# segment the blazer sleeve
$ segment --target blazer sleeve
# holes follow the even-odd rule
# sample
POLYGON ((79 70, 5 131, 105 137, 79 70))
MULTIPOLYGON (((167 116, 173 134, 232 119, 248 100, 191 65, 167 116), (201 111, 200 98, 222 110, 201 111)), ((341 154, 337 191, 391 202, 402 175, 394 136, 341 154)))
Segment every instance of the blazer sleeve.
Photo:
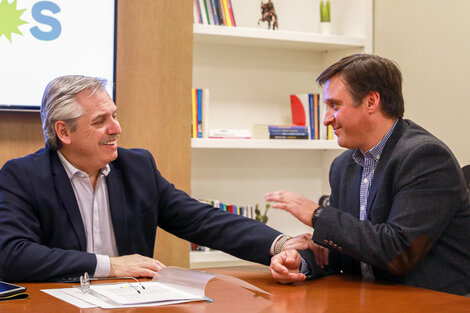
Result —
POLYGON ((158 226, 175 235, 191 242, 226 252, 243 259, 268 265, 270 261, 270 248, 274 239, 281 233, 255 220, 225 212, 212 206, 200 202, 192 198, 169 182, 162 176, 156 167, 153 157, 149 154, 149 159, 152 163, 159 196, 158 215, 158 226))
POLYGON ((44 228, 45 226, 40 223, 37 204, 34 198, 34 193, 30 177, 22 164, 15 162, 7 162, 0 172, 0 276, 2 280, 19 282, 29 281, 74 280, 85 272, 93 274, 96 266, 96 259, 95 255, 80 251, 48 247, 45 243, 48 239, 48 233, 53 230, 44 228))
MULTIPOLYGON (((428 140, 416 144, 406 151, 398 151, 390 158, 382 176, 377 177, 378 193, 369 213, 369 219, 361 222, 347 207, 348 199, 338 202, 342 195, 333 194, 332 206, 326 207, 317 219, 313 239, 316 243, 336 250, 341 249, 341 253, 358 260, 360 260, 398 276, 408 274, 430 250, 432 246, 446 228, 458 209, 462 208, 463 199, 461 175, 455 159, 449 149, 441 143, 432 140, 428 140), (340 209, 334 207, 334 205, 342 205, 340 209)), ((346 184, 351 182, 341 182, 346 184)))

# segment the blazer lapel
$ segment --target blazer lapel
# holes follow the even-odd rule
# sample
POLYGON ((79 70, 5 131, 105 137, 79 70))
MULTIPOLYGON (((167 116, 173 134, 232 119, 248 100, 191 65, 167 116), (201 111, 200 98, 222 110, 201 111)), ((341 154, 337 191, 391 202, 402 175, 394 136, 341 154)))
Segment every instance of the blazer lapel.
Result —
POLYGON ((344 180, 345 185, 347 192, 347 197, 343 198, 348 202, 342 204, 342 208, 348 208, 347 211, 355 217, 359 218, 360 196, 360 184, 362 172, 362 167, 360 166, 351 159, 351 161, 348 166, 347 174, 344 180))
POLYGON ((127 226, 127 222, 125 206, 125 191, 122 182, 121 172, 119 168, 110 163, 111 170, 107 178, 108 193, 111 217, 112 219, 114 232, 119 255, 130 254, 129 239, 129 235, 127 226))
POLYGON ((55 187, 60 198, 64 206, 69 217, 75 233, 78 239, 81 252, 82 251, 86 251, 86 237, 83 223, 80 212, 71 183, 56 152, 49 149, 51 157, 51 163, 52 171, 54 179, 55 187))
POLYGON ((405 126, 405 122, 400 118, 392 134, 388 140, 381 155, 380 159, 375 170, 374 175, 370 189, 368 197, 366 212, 368 218, 369 218, 371 207, 375 200, 378 189, 382 182, 384 169, 393 151, 396 144, 400 138, 403 132, 405 126))

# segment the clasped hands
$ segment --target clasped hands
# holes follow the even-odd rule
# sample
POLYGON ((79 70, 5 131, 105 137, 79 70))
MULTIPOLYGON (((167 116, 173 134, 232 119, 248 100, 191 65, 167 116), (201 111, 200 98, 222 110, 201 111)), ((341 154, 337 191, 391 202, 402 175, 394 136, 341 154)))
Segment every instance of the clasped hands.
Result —
MULTIPOLYGON (((307 233, 292 238, 286 241, 283 246, 280 253, 271 258, 270 270, 274 279, 282 283, 289 283, 297 281, 305 280, 305 275, 299 272, 301 262, 301 258, 297 250, 308 249, 312 250, 317 264, 321 269, 328 264, 328 249, 314 243, 311 239, 312 235, 307 233)), ((155 259, 136 254, 117 257, 110 257, 111 266, 110 273, 110 277, 124 277, 128 276, 137 277, 152 277, 161 269, 166 265, 155 259)), ((272 203, 272 207, 288 211, 306 225, 311 226, 311 221, 314 210, 319 207, 315 202, 290 191, 278 191, 265 194, 265 199, 272 203)))
MULTIPOLYGON (((301 257, 296 249, 309 249, 313 252, 316 264, 323 269, 328 263, 328 249, 314 243, 311 239, 312 235, 307 233, 288 240, 284 245, 281 252, 271 258, 271 263, 269 269, 274 279, 281 283, 290 283, 305 280, 306 276, 300 272, 301 257)), ((278 191, 265 194, 266 201, 273 202, 270 207, 281 209, 289 212, 306 225, 312 226, 312 220, 313 212, 319 207, 315 202, 291 191, 278 191)))

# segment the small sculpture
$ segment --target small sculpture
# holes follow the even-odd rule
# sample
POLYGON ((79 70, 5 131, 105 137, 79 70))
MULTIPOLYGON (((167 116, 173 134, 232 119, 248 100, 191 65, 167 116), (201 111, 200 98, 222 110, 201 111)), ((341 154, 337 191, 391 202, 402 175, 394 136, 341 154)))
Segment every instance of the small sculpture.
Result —
POLYGON ((261 2, 261 15, 262 15, 258 22, 258 26, 262 20, 262 22, 268 22, 268 29, 271 29, 271 23, 273 23, 272 28, 273 30, 278 29, 278 21, 273 2, 270 0, 267 1, 269 2, 265 3, 261 2))

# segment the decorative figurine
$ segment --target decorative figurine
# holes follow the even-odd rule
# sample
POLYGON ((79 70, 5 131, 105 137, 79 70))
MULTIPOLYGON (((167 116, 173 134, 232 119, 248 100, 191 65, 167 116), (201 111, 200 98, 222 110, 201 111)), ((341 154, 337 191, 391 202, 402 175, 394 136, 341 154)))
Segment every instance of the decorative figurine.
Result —
POLYGON ((262 15, 258 22, 258 26, 262 20, 262 22, 268 22, 268 29, 271 29, 271 23, 273 23, 272 28, 273 30, 278 29, 278 21, 273 2, 270 0, 267 1, 269 2, 265 3, 261 2, 261 15, 262 15))

